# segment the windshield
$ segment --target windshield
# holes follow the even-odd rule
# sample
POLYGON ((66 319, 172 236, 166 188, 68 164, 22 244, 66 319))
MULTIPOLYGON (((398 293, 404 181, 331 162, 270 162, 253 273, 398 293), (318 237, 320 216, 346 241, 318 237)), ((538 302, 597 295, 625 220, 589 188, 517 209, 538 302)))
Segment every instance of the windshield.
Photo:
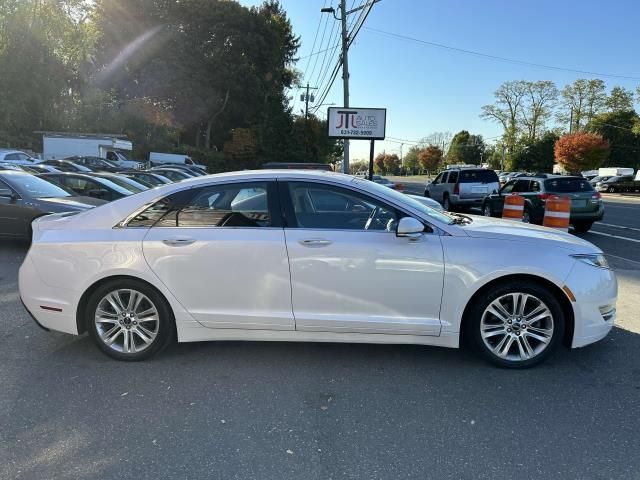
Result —
POLYGON ((442 222, 447 224, 451 223, 453 217, 445 213, 440 212, 432 208, 427 206, 405 194, 381 185, 364 179, 354 178, 354 183, 357 185, 361 185, 368 190, 383 197, 390 197, 400 203, 405 204, 429 217, 435 221, 442 222))
POLYGON ((147 190, 148 188, 141 184, 136 181, 126 177, 112 176, 104 176, 103 178, 132 192, 137 193, 147 190))
POLYGON ((23 197, 40 198, 64 197, 73 196, 70 192, 58 185, 32 175, 12 175, 3 178, 23 197))

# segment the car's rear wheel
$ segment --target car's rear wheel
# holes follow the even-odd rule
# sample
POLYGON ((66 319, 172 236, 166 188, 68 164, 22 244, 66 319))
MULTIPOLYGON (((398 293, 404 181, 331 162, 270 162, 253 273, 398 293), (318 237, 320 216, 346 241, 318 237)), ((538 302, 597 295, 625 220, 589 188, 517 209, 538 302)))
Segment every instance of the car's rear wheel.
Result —
POLYGON ((424 192, 424 197, 429 198, 431 197, 429 192, 430 191, 426 190, 424 192))
POLYGON ((532 223, 531 218, 531 213, 529 209, 525 207, 523 211, 523 215, 522 220, 523 223, 532 223))
POLYGON ((615 193, 616 191, 615 187, 611 186, 609 188, 608 186, 607 192, 610 193, 615 193))
POLYGON ((90 296, 86 310, 87 329, 96 344, 104 353, 113 358, 126 361, 139 361, 150 357, 165 347, 174 336, 175 325, 172 313, 165 299, 154 289, 143 282, 132 280, 115 280, 106 283, 95 290, 90 296))
POLYGON ((593 224, 593 222, 587 221, 583 222, 575 222, 573 223, 573 227, 575 231, 580 233, 584 233, 588 232, 591 228, 593 224))
POLYGON ((482 295, 472 307, 468 325, 471 342, 477 351, 489 361, 502 367, 513 368, 526 368, 537 364, 548 358, 559 344, 564 333, 564 317, 562 309, 556 297, 544 287, 535 284, 520 282, 510 282, 493 289, 486 295, 482 295))

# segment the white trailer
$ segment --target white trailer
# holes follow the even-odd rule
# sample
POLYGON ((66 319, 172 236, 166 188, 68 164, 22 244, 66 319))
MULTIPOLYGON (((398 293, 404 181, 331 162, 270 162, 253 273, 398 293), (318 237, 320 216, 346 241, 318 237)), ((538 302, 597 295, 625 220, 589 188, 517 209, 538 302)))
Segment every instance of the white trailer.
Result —
POLYGON ((132 142, 118 135, 104 134, 65 133, 51 132, 43 132, 43 156, 44 160, 55 159, 61 159, 72 156, 92 156, 106 159, 124 168, 141 168, 143 165, 139 162, 132 160, 128 158, 132 150, 132 142))
POLYGON ((598 169, 598 176, 632 176, 635 172, 634 168, 610 167, 603 167, 598 169))
POLYGON ((149 152, 149 161, 152 166, 162 165, 169 164, 180 164, 194 166, 206 170, 206 166, 198 164, 196 164, 190 156, 182 154, 175 154, 156 152, 149 152))

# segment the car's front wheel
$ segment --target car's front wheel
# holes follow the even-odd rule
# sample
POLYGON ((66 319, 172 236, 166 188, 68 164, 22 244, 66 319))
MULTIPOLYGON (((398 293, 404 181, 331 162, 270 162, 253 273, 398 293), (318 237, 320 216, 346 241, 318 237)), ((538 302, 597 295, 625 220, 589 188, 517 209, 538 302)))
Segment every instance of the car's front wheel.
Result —
POLYGON ((483 205, 482 211, 484 216, 487 217, 492 217, 493 215, 490 204, 487 202, 486 201, 483 205))
POLYGON ((424 193, 424 197, 428 198, 432 197, 431 196, 429 191, 425 189, 424 193))
POLYGON ((110 357, 126 361, 139 361, 150 357, 162 349, 174 338, 175 326, 173 315, 165 299, 154 289, 143 282, 132 280, 115 280, 106 283, 95 290, 89 298, 86 313, 87 329, 97 346, 110 357))
POLYGON ((471 308, 467 332, 474 347, 479 353, 491 362, 500 366, 510 368, 523 368, 532 366, 541 362, 551 355, 563 337, 565 321, 562 309, 557 299, 547 288, 535 284, 516 281, 507 283, 493 289, 486 295, 482 295, 471 308))
POLYGON ((616 192, 616 188, 612 186, 610 186, 609 188, 608 186, 607 192, 610 193, 614 193, 616 192))

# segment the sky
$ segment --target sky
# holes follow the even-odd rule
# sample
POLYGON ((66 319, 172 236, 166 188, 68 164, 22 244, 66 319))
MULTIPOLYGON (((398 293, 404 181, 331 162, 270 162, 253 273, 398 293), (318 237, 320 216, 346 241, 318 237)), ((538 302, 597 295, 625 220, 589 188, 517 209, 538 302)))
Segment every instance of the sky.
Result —
MULTIPOLYGON (((349 50, 350 107, 383 107, 387 109, 386 141, 376 141, 376 152, 405 153, 412 143, 434 132, 467 130, 484 136, 488 143, 495 143, 502 131, 499 126, 479 117, 482 105, 493 103, 493 93, 501 83, 511 80, 551 80, 560 88, 578 78, 602 78, 609 88, 618 85, 634 91, 640 84, 640 36, 638 32, 640 0, 437 0, 382 0, 376 3, 349 50), (535 66, 470 54, 418 42, 429 42, 455 48, 540 65, 535 66), (411 37, 419 41, 397 38, 388 33, 411 37)), ((304 84, 324 88, 337 59, 332 50, 306 57, 339 43, 339 23, 329 14, 319 13, 323 6, 338 6, 339 0, 280 0, 301 42, 297 66, 304 84)), ((343 106, 342 78, 340 72, 324 102, 343 106)), ((351 160, 369 158, 369 141, 351 141, 351 160)), ((294 112, 299 113, 304 106, 299 99, 301 91, 293 90, 291 94, 294 112)), ((365 0, 347 0, 347 8, 360 5, 365 0)), ((262 2, 242 0, 243 5, 254 5, 262 2)), ((348 21, 354 21, 359 14, 351 14, 348 21)), ((327 105, 319 109, 325 117, 327 105)))

